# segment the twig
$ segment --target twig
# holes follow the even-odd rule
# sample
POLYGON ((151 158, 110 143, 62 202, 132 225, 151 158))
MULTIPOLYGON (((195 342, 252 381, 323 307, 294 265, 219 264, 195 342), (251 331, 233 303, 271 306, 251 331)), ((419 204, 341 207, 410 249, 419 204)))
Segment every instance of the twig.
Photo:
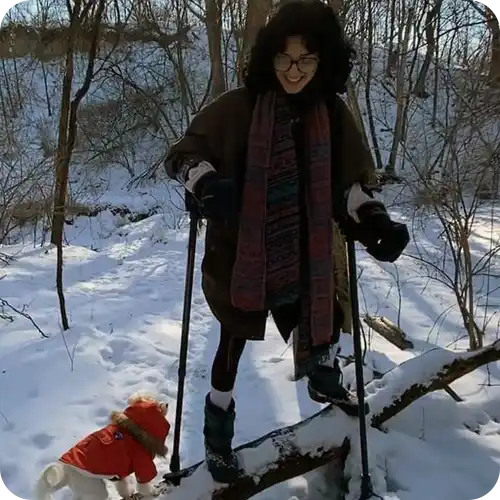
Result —
POLYGON ((7 266, 10 262, 14 261, 14 257, 10 255, 0 252, 0 261, 6 264, 7 266))
POLYGON ((13 306, 7 301, 4 299, 0 298, 0 305, 3 307, 7 307, 9 308, 17 314, 21 316, 30 321, 35 328, 40 334, 43 338, 49 339, 50 337, 44 333, 29 314, 25 312, 20 310, 13 306))
MULTIPOLYGON (((69 347, 65 334, 65 332, 61 324, 61 333, 65 347, 66 350, 70 361, 70 371, 73 372, 74 370, 74 352, 76 351, 73 351, 73 356, 72 354, 69 347)), ((76 344, 75 347, 76 349, 76 344)))
POLYGON ((0 409, 0 416, 4 419, 6 424, 7 424, 11 423, 9 421, 3 412, 0 409))

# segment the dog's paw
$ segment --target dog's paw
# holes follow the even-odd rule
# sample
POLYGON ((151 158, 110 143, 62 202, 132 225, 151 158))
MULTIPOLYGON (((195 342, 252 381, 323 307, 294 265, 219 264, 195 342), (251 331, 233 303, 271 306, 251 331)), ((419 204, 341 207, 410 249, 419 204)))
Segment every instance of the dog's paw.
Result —
POLYGON ((153 487, 153 491, 151 492, 151 496, 153 497, 157 497, 164 493, 163 489, 160 485, 156 485, 153 487))

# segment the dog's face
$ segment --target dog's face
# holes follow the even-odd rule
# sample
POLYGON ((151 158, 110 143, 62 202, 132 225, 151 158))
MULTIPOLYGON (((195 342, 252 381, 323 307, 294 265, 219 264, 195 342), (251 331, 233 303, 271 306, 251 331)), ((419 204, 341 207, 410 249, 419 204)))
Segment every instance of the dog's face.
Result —
POLYGON ((166 417, 168 412, 168 403, 164 402, 160 402, 159 405, 160 410, 163 416, 166 417))
POLYGON ((168 412, 168 403, 157 400, 152 395, 144 393, 136 393, 129 398, 128 403, 129 405, 133 405, 142 402, 146 402, 155 403, 163 416, 166 417, 168 412))

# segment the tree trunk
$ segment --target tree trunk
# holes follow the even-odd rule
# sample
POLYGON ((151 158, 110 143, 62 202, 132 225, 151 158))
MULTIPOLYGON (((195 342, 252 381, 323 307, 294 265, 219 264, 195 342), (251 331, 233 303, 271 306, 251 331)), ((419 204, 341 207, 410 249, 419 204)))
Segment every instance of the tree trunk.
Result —
POLYGON ((245 25, 241 47, 238 56, 238 82, 242 84, 243 71, 246 57, 247 57, 255 41, 256 36, 259 30, 265 23, 268 14, 272 5, 272 0, 248 0, 245 25))
POLYGON ((397 74, 396 89, 396 119, 394 129, 394 135, 388 162, 386 166, 386 173, 392 176, 396 176, 396 164, 400 145, 404 138, 405 121, 404 117, 405 113, 406 105, 408 98, 405 88, 406 76, 406 55, 408 51, 410 32, 411 34, 414 13, 413 9, 409 9, 405 20, 406 24, 401 50, 399 56, 399 65, 397 74))
MULTIPOLYGON (((240 446, 235 450, 244 461, 244 470, 236 481, 228 485, 215 484, 201 462, 180 471, 181 485, 176 488, 169 488, 169 474, 165 475, 161 488, 168 493, 168 500, 200 500, 212 492, 212 499, 223 500, 247 500, 263 490, 296 476, 304 474, 330 462, 341 478, 347 455, 349 451, 349 437, 358 435, 357 420, 350 418, 333 406, 329 406, 304 421, 272 432, 250 443, 240 446)), ((403 363, 366 387, 367 399, 372 411, 371 426, 378 428, 424 395, 444 388, 459 378, 486 364, 500 359, 500 340, 485 348, 471 353, 454 353, 445 349, 435 349, 403 363)))
POLYGON ((51 243, 56 245, 63 240, 64 216, 64 212, 67 190, 67 186, 68 174, 66 166, 68 153, 67 142, 67 134, 70 110, 70 102, 74 68, 74 57, 72 45, 73 40, 71 37, 68 41, 68 48, 66 56, 66 64, 61 97, 61 107, 59 123, 59 131, 58 144, 56 154, 56 180, 54 200, 54 206, 52 226, 51 243))
POLYGON ((396 0, 391 0, 390 13, 390 30, 389 41, 388 56, 386 70, 386 76, 391 78, 396 70, 398 58, 398 52, 395 47, 395 43, 396 15, 396 0))
MULTIPOLYGON (((370 131, 374 148, 376 168, 379 169, 383 168, 382 159, 379 146, 372 105, 371 96, 371 88, 373 72, 374 60, 373 56, 374 52, 373 41, 374 26, 373 11, 374 7, 373 0, 368 0, 367 8, 368 12, 368 58, 366 72, 365 97, 366 106, 368 117, 370 131)), ((358 118, 363 129, 366 140, 366 132, 363 125, 361 114, 358 109, 358 118)), ((349 95, 351 102, 354 101, 352 93, 350 91, 349 95)))
POLYGON ((225 92, 226 88, 224 69, 222 59, 222 0, 206 0, 206 25, 208 37, 209 53, 211 65, 211 95, 212 99, 225 92))
POLYGON ((105 5, 105 0, 100 0, 94 17, 94 36, 90 46, 86 73, 83 85, 77 92, 73 101, 71 101, 71 94, 74 70, 74 46, 76 33, 82 21, 86 19, 90 11, 94 11, 95 4, 89 1, 82 9, 82 0, 74 2, 73 8, 68 3, 68 9, 70 16, 70 26, 66 57, 66 64, 61 101, 61 110, 60 115, 58 145, 56 153, 56 176, 51 241, 57 248, 56 281, 63 330, 69 330, 69 323, 66 309, 63 285, 63 239, 67 190, 69 174, 69 167, 76 139, 77 125, 77 111, 81 101, 88 91, 92 80, 99 39, 99 29, 105 5))
POLYGON ((491 9, 485 6, 485 11, 486 21, 491 34, 491 55, 489 71, 489 80, 491 87, 500 88, 500 26, 499 21, 491 9))
POLYGON ((426 85, 427 75, 436 50, 436 40, 434 35, 436 26, 436 20, 440 13, 443 0, 437 0, 434 6, 427 14, 425 22, 426 52, 422 66, 420 69, 414 89, 414 95, 421 98, 427 98, 429 95, 426 89, 426 85))
POLYGON ((69 330, 69 322, 66 307, 63 283, 63 241, 66 195, 67 195, 68 171, 68 160, 67 133, 69 120, 71 92, 74 70, 74 59, 75 23, 77 22, 74 17, 75 11, 79 6, 79 3, 75 3, 73 14, 70 21, 73 28, 69 30, 69 37, 67 41, 66 63, 61 98, 61 106, 59 124, 59 131, 58 144, 56 154, 56 174, 54 200, 54 206, 52 224, 51 243, 56 245, 57 251, 56 276, 56 286, 59 302, 62 327, 64 331, 69 330))

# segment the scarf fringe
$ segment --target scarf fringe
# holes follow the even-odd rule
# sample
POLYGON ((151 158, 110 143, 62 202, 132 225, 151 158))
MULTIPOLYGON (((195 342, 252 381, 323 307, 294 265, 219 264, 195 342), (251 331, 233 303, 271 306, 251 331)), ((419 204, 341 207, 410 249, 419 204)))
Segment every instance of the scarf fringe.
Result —
POLYGON ((325 363, 331 359, 331 354, 330 349, 334 342, 330 344, 312 347, 310 350, 310 356, 302 360, 296 360, 296 367, 295 380, 299 380, 310 374, 313 369, 317 366, 325 363))

